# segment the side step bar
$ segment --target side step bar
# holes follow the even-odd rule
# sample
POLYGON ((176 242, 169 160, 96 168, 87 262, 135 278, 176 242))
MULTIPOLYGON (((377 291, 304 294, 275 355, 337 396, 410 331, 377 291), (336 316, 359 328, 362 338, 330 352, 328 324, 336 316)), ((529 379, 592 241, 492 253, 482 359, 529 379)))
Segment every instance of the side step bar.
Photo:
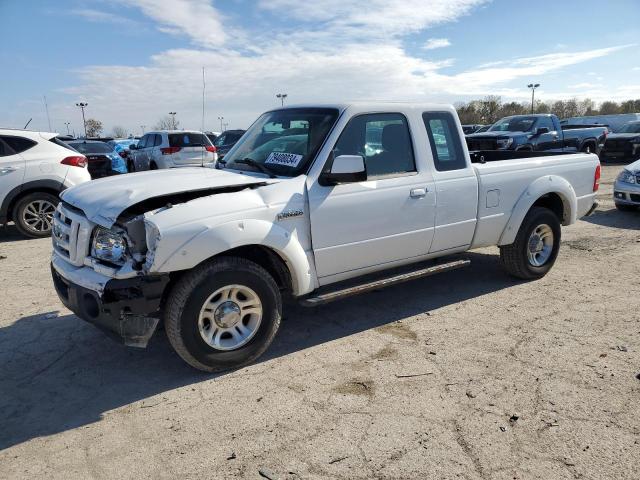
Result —
POLYGON ((301 305, 308 307, 316 306, 370 291, 437 274, 457 269, 466 266, 470 264, 470 260, 458 260, 401 274, 338 290, 320 294, 306 298, 300 301, 301 305))

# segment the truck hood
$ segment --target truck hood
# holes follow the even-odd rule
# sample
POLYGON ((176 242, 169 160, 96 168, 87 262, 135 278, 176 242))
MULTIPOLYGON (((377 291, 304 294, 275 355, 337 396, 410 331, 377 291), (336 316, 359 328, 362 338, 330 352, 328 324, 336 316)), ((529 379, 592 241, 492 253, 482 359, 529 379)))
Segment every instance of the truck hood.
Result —
POLYGON ((635 174, 640 174, 640 160, 636 160, 636 161, 630 164, 623 168, 635 174))
POLYGON ((124 210, 148 199, 186 192, 202 192, 203 196, 217 193, 216 190, 260 184, 276 183, 280 180, 242 174, 236 172, 197 167, 150 171, 109 177, 84 183, 64 191, 60 197, 64 202, 83 211, 89 220, 107 228, 111 227, 124 210))

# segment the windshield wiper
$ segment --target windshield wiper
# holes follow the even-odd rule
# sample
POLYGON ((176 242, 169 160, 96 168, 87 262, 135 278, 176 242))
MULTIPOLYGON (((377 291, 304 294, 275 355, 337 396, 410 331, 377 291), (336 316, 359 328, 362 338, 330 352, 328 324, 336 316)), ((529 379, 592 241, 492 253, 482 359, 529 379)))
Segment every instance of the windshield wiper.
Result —
POLYGON ((243 164, 251 166, 257 169, 261 172, 267 175, 271 178, 277 178, 277 176, 267 167, 265 165, 250 158, 243 158, 245 159, 236 160, 231 163, 243 164))

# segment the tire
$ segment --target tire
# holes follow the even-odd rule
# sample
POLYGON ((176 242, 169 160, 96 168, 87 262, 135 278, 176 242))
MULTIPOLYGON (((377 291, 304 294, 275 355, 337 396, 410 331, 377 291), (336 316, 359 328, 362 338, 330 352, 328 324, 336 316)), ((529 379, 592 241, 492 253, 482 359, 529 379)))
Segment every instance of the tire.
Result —
POLYGON ((282 314, 282 301, 278 285, 267 271, 253 262, 238 257, 222 257, 196 267, 180 278, 168 294, 164 310, 165 329, 171 345, 182 359, 194 368, 208 372, 215 372, 242 367, 252 362, 265 352, 273 340, 279 328, 282 314), (253 330, 253 334, 244 336, 244 343, 237 343, 236 338, 243 338, 241 330, 253 330), (223 310, 232 303, 230 313, 223 310), (227 289, 237 292, 226 296, 227 289), (224 322, 229 319, 229 325, 222 325, 218 322, 224 322), (252 302, 248 308, 238 306, 252 302), (260 302, 256 308, 255 296, 260 302), (223 292, 221 297, 216 296, 219 291, 223 292), (256 312, 261 308, 261 318, 256 312), (209 342, 204 338, 210 335, 209 342), (211 345, 217 341, 219 346, 211 345), (232 311, 237 306, 238 312, 232 311), (212 307, 205 311, 205 307, 212 307))
POLYGON ((157 164, 155 162, 151 162, 149 166, 149 169, 152 170, 157 170, 158 168, 157 164))
POLYGON ((584 145, 583 146, 581 150, 582 153, 594 153, 595 155, 595 147, 593 147, 593 145, 589 143, 588 143, 584 145))
POLYGON ((12 217, 19 232, 23 235, 32 238, 42 238, 50 236, 54 213, 59 200, 58 196, 45 192, 33 192, 19 199, 13 210, 12 217))
POLYGON ((625 212, 636 211, 638 207, 637 207, 633 205, 629 205, 625 204, 615 203, 616 208, 620 211, 625 212))
POLYGON ((128 160, 127 165, 127 172, 130 173, 135 172, 135 166, 133 161, 132 160, 128 160))
POLYGON ((557 257, 559 249, 561 236, 561 229, 558 217, 550 209, 534 206, 529 210, 522 223, 515 240, 512 244, 500 247, 500 256, 502 264, 508 273, 515 277, 528 280, 538 279, 544 276, 552 267, 557 257), (539 240, 537 246, 543 245, 543 250, 535 253, 530 249, 530 243, 534 234, 540 238, 540 233, 546 241, 539 240), (552 232, 551 238, 544 233, 552 232), (548 240, 552 245, 544 245, 548 240), (530 254, 535 258, 531 259, 530 254))

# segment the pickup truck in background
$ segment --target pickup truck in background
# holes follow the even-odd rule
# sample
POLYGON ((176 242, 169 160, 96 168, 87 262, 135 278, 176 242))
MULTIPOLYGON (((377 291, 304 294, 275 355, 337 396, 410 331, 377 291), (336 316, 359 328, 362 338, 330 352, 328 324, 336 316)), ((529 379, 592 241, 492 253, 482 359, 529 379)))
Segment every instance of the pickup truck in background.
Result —
POLYGON ((227 154, 224 169, 184 169, 134 173, 123 177, 102 179, 64 191, 54 219, 52 273, 55 288, 63 303, 83 319, 121 338, 126 345, 144 347, 162 318, 170 342, 178 354, 196 369, 215 371, 239 367, 255 360, 268 348, 280 326, 284 295, 311 306, 468 265, 469 261, 455 254, 497 244, 505 271, 516 277, 530 280, 544 277, 557 259, 562 225, 569 225, 594 210, 601 171, 596 154, 536 154, 526 157, 511 152, 468 152, 454 107, 430 104, 356 104, 292 106, 263 113, 227 154))
POLYGON ((562 127, 559 120, 554 114, 536 114, 534 115, 521 115, 505 117, 494 124, 485 132, 467 135, 467 144, 470 151, 495 150, 513 150, 559 152, 574 152, 597 153, 600 146, 604 141, 609 130, 604 126, 584 128, 574 126, 562 127))
POLYGON ((640 157, 640 120, 634 122, 630 122, 625 125, 616 132, 608 135, 601 149, 600 154, 601 161, 615 161, 629 163, 639 159, 640 157))

